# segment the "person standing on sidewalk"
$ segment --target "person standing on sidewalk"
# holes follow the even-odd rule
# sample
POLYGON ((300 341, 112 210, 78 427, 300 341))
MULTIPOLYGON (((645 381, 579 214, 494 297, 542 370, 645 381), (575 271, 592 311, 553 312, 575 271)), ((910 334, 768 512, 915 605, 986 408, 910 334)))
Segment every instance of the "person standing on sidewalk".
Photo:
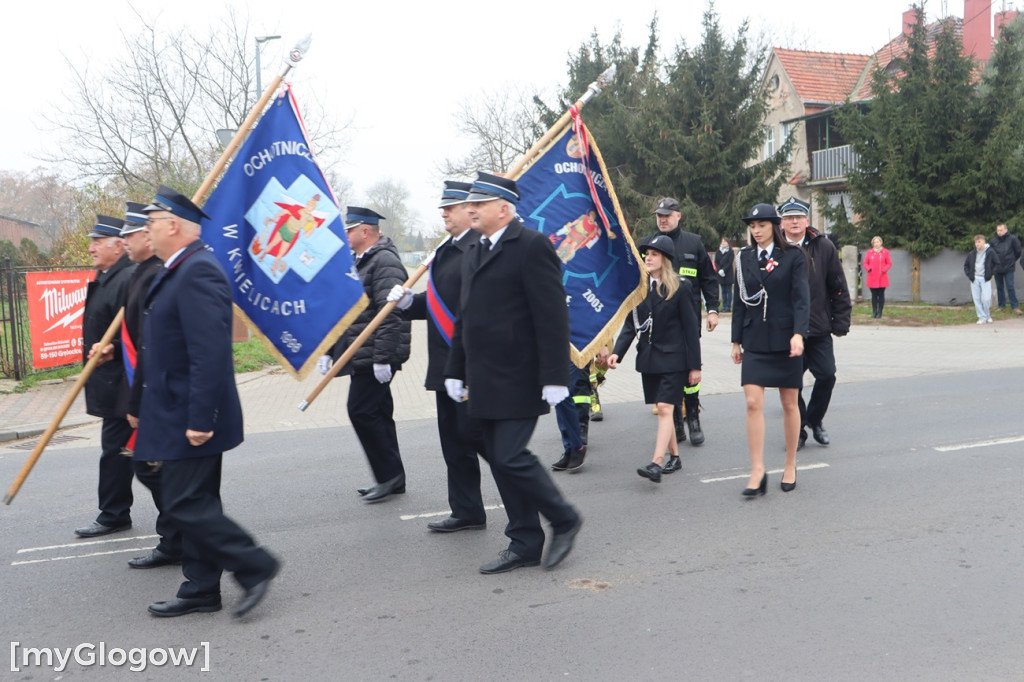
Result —
POLYGON ((992 295, 991 282, 999 262, 994 251, 986 241, 984 235, 977 234, 974 238, 975 250, 967 255, 964 265, 964 272, 971 284, 972 297, 974 302, 978 319, 977 324, 981 325, 993 322, 990 313, 992 295))
POLYGON ((803 359, 804 372, 810 371, 815 380, 809 401, 805 403, 800 389, 798 397, 801 419, 798 448, 802 448, 807 440, 806 427, 810 427, 815 441, 826 447, 830 442, 830 437, 823 425, 836 381, 836 367, 832 336, 843 337, 849 332, 851 321, 852 301, 836 248, 830 239, 810 226, 810 205, 792 196, 777 209, 787 242, 802 247, 807 257, 807 275, 810 292, 810 321, 808 333, 804 340, 803 359))
POLYGON ((444 384, 444 369, 450 349, 455 323, 459 316, 459 299, 461 291, 463 261, 467 250, 479 241, 479 234, 471 229, 467 203, 471 183, 446 181, 439 207, 449 239, 437 248, 429 267, 427 291, 416 294, 396 283, 386 299, 397 302, 396 306, 407 320, 427 319, 427 339, 428 363, 425 384, 426 389, 435 393, 438 432, 442 454, 447 468, 448 498, 451 514, 448 518, 427 523, 428 528, 436 533, 486 528, 486 516, 481 491, 481 473, 478 455, 484 456, 480 424, 468 416, 466 402, 455 402, 448 397, 444 384))
POLYGON ((866 283, 871 292, 872 312, 872 318, 877 319, 881 318, 885 300, 885 290, 889 285, 888 271, 892 268, 892 261, 889 251, 883 247, 881 236, 876 236, 871 239, 872 248, 864 255, 863 266, 866 277, 866 283))
MULTIPOLYGON (((118 354, 113 360, 97 366, 85 385, 86 413, 102 418, 98 492, 100 514, 92 524, 74 531, 80 538, 92 538, 130 529, 132 525, 130 512, 133 501, 132 488, 133 469, 130 455, 125 454, 124 449, 132 433, 132 428, 126 418, 129 390, 121 358, 118 354)), ((97 222, 88 235, 90 239, 89 252, 98 271, 96 279, 88 284, 83 319, 83 362, 101 349, 96 346, 126 301, 129 283, 134 267, 126 254, 121 235, 124 220, 97 214, 97 222)), ((115 337, 115 348, 119 346, 119 333, 115 337)))
POLYGON ((718 250, 714 256, 714 265, 721 291, 721 312, 731 312, 732 290, 734 282, 734 263, 735 255, 728 239, 723 237, 718 250))
POLYGON ((1017 236, 1008 232, 1006 224, 999 224, 996 229, 997 234, 990 242, 990 246, 995 253, 997 260, 997 266, 994 274, 997 296, 997 303, 1000 309, 1004 309, 1008 301, 1011 308, 1018 316, 1022 314, 1016 293, 1014 280, 1017 260, 1021 258, 1022 250, 1021 242, 1017 236))

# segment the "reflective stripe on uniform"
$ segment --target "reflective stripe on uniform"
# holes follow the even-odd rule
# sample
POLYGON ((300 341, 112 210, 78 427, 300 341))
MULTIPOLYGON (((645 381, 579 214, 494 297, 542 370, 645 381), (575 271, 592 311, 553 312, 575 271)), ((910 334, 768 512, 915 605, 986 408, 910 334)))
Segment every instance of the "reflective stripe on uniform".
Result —
POLYGON ((573 396, 574 403, 579 404, 591 404, 591 395, 585 395, 583 396, 573 396))
POLYGON ((696 268, 680 267, 678 272, 682 276, 691 277, 696 278, 698 273, 696 268))
POLYGON ((684 387, 684 395, 690 395, 697 394, 700 389, 700 383, 693 386, 688 386, 684 387))

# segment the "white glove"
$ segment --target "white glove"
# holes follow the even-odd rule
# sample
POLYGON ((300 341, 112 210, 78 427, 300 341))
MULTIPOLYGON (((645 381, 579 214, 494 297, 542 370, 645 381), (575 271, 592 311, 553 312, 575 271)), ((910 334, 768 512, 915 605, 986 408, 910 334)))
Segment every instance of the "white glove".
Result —
POLYGON ((570 395, 568 387, 564 386, 542 386, 542 397, 550 406, 554 406, 566 399, 570 395))
POLYGON ((725 272, 724 269, 719 269, 718 272, 719 276, 723 277, 725 276, 725 272))
POLYGON ((391 380, 393 375, 391 367, 389 364, 380 364, 374 363, 373 366, 374 375, 380 384, 386 384, 391 380))
POLYGON ((321 375, 326 375, 332 366, 332 359, 330 355, 324 355, 317 361, 317 368, 321 375))
POLYGON ((407 310, 412 304, 413 293, 411 289, 405 288, 401 285, 395 285, 389 292, 386 300, 389 302, 397 302, 396 307, 401 310, 407 310))
POLYGON ((461 379, 451 378, 447 378, 444 382, 445 388, 448 395, 454 402, 462 402, 467 397, 467 392, 464 383, 461 379))

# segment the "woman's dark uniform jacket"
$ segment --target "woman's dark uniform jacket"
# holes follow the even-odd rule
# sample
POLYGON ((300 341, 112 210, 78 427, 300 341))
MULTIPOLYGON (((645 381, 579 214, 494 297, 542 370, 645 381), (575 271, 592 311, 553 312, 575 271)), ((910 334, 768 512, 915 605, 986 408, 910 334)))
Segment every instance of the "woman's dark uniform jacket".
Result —
POLYGON ((753 294, 760 289, 762 282, 767 293, 767 318, 764 319, 764 298, 757 306, 749 307, 740 298, 738 276, 734 291, 731 337, 733 343, 740 343, 745 350, 763 353, 789 351, 791 336, 798 333, 806 338, 808 332, 810 308, 810 298, 805 255, 799 247, 792 246, 783 251, 776 245, 772 252, 772 258, 778 263, 770 273, 759 268, 756 247, 747 246, 740 251, 737 268, 742 268, 742 274, 748 294, 753 294))
POLYGON ((569 386, 569 322, 560 260, 550 242, 544 235, 513 220, 492 250, 483 254, 482 263, 477 267, 479 244, 472 246, 465 252, 460 311, 444 376, 463 380, 469 389, 468 411, 471 417, 483 419, 524 419, 548 413, 550 408, 541 395, 543 385, 569 386))
POLYGON ((146 299, 142 334, 145 374, 135 457, 147 461, 177 460, 219 454, 243 442, 243 419, 234 376, 231 338, 232 322, 232 294, 228 280, 218 261, 201 240, 196 240, 167 268, 156 277, 146 299), (187 429, 214 434, 201 446, 192 446, 184 435, 187 429))
MULTIPOLYGON (((636 308, 637 317, 641 325, 651 314, 652 324, 651 334, 646 331, 640 333, 637 345, 636 371, 646 374, 687 373, 692 370, 701 368, 701 355, 699 331, 700 321, 692 305, 692 285, 689 279, 681 278, 679 289, 671 299, 665 300, 655 287, 636 308)), ((614 347, 614 353, 621 359, 626 353, 637 335, 633 315, 628 314, 614 347)), ((684 375, 684 383, 688 380, 684 375)))

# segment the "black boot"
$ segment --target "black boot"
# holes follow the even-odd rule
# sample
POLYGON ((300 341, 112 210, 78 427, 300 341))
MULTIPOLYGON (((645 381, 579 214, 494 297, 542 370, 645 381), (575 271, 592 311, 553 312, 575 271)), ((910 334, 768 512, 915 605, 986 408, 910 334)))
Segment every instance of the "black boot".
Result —
POLYGON ((688 395, 684 397, 684 401, 686 408, 686 420, 690 435, 690 441, 692 446, 699 446, 703 444, 705 440, 701 427, 699 419, 699 413, 700 409, 697 395, 688 395))
POLYGON ((601 406, 597 388, 595 387, 593 390, 591 398, 590 415, 590 420, 595 421, 603 421, 603 412, 601 406))
POLYGON ((682 411, 682 407, 679 405, 675 405, 673 411, 673 419, 677 442, 683 442, 686 440, 686 436, 682 411))
POLYGON ((585 448, 588 444, 589 419, 580 421, 580 434, 583 447, 585 448))

